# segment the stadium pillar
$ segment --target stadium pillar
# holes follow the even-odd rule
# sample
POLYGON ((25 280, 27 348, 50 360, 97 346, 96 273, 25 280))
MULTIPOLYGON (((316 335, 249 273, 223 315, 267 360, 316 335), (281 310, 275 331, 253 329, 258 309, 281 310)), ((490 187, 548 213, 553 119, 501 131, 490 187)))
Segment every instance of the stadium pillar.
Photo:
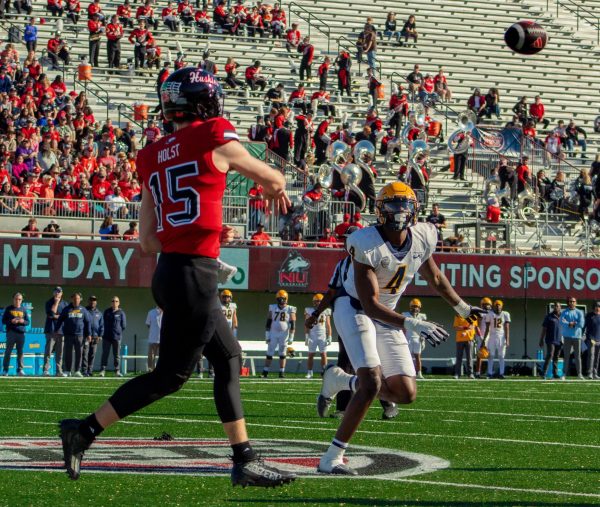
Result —
POLYGON ((529 270, 532 265, 528 262, 525 263, 524 290, 524 337, 523 341, 524 343, 524 349, 523 358, 528 360, 527 346, 528 324, 528 280, 529 270))

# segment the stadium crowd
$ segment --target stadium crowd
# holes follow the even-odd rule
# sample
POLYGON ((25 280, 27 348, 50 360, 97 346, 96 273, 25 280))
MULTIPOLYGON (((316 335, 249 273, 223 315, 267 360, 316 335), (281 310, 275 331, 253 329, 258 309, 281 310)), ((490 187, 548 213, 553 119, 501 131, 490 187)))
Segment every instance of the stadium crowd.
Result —
MULTIPOLYGON (((417 18, 411 14, 399 29, 394 12, 389 12, 384 27, 377 27, 369 17, 356 40, 356 55, 343 47, 333 62, 328 56, 316 63, 316 49, 310 38, 300 32, 298 23, 290 23, 279 3, 246 5, 244 1, 169 2, 159 13, 151 0, 136 3, 125 0, 113 12, 96 0, 83 7, 78 0, 47 0, 47 11, 52 18, 66 17, 76 25, 84 24, 89 34, 89 63, 96 67, 105 42, 109 68, 128 68, 121 60, 121 43, 129 42, 134 48, 134 69, 158 69, 157 90, 172 70, 192 64, 181 51, 172 62, 164 61, 157 30, 161 23, 170 31, 196 30, 201 36, 213 31, 248 37, 269 37, 280 39, 292 57, 290 72, 301 79, 295 89, 286 91, 284 83, 271 86, 273 76, 266 75, 259 60, 241 71, 234 58, 228 58, 221 73, 207 49, 197 65, 216 74, 227 89, 245 88, 264 95, 265 112, 248 131, 249 140, 264 142, 282 160, 280 167, 309 182, 296 214, 279 221, 278 233, 282 238, 302 245, 305 239, 318 242, 317 246, 339 246, 334 229, 340 224, 327 220, 320 221, 316 230, 307 231, 307 206, 330 199, 354 202, 360 211, 372 211, 378 173, 398 167, 397 176, 425 197, 431 172, 426 158, 417 164, 400 155, 412 141, 424 140, 432 146, 443 142, 446 134, 432 112, 439 103, 453 103, 450 80, 443 68, 425 74, 418 63, 391 91, 385 118, 379 105, 385 95, 377 55, 377 44, 417 45, 417 18), (367 164, 373 181, 362 189, 363 201, 342 185, 324 190, 314 173, 328 159, 327 147, 338 139, 353 148, 359 141, 368 140, 383 158, 383 162, 367 164), (370 102, 357 126, 331 95, 330 74, 337 76, 337 94, 354 102, 352 65, 367 65, 364 89, 370 102), (304 87, 317 79, 319 88, 310 94, 304 87)), ((171 128, 167 123, 151 119, 140 131, 130 122, 114 126, 111 120, 99 121, 94 115, 85 93, 67 89, 60 72, 53 77, 52 72, 72 63, 69 45, 59 30, 41 47, 35 18, 31 17, 23 31, 24 54, 10 41, 0 53, 0 213, 52 217, 70 216, 104 218, 100 232, 102 239, 136 239, 137 207, 141 190, 136 171, 136 150, 157 140, 171 128), (120 232, 116 220, 133 220, 128 231, 120 232), (47 68, 42 67, 44 53, 50 59, 47 68)), ((522 191, 533 188, 553 213, 565 209, 569 192, 577 197, 576 212, 584 219, 594 203, 592 216, 596 218, 600 208, 592 182, 600 169, 599 159, 572 181, 565 181, 565 172, 558 171, 553 179, 543 171, 533 174, 524 158, 517 163, 501 159, 495 173, 501 196, 489 196, 483 220, 496 224, 522 191)), ((524 96, 512 108, 513 118, 505 126, 517 129, 543 147, 549 162, 575 156, 575 149, 580 148, 582 158, 587 157, 587 133, 572 120, 550 129, 542 98, 537 94, 530 105, 524 96)), ((502 117, 499 88, 491 87, 485 96, 477 88, 465 104, 478 120, 502 117)), ((270 241, 258 227, 268 219, 255 189, 249 190, 248 239, 253 244, 268 245, 270 241)), ((464 179, 470 143, 466 135, 453 154, 455 180, 464 179)), ((60 237, 60 224, 53 223, 48 231, 22 229, 25 237, 60 237)), ((13 2, 17 12, 31 12, 28 2, 13 2)), ((447 238, 448 251, 461 244, 461 238, 447 238)), ((11 2, 4 2, 2 14, 10 14, 11 2)))

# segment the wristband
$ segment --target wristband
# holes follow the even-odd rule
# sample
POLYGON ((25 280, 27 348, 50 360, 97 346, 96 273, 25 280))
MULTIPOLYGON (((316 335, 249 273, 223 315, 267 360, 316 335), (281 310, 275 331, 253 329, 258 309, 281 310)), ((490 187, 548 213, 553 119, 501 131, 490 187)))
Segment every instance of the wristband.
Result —
POLYGON ((467 303, 462 300, 458 303, 458 304, 453 307, 454 311, 460 316, 464 318, 468 317, 470 315, 471 311, 471 306, 467 303))

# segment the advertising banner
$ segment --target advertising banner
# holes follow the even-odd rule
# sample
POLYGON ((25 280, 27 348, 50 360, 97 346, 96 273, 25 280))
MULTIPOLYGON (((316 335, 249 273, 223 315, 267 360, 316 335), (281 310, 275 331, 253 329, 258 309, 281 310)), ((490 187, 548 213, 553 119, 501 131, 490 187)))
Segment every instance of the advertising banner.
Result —
MULTIPOLYGON (((138 243, 98 241, 26 240, 17 238, 1 238, 0 243, 0 282, 6 285, 45 284, 142 288, 150 287, 152 274, 156 264, 156 256, 143 253, 138 243)), ((563 299, 569 295, 574 295, 580 299, 600 299, 600 259, 583 258, 537 257, 438 253, 433 257, 460 295, 475 297, 486 295, 507 298, 563 299)), ((264 291, 274 292, 282 288, 290 292, 320 292, 326 289, 336 263, 346 254, 341 250, 268 248, 224 248, 221 252, 222 261, 237 266, 238 272, 226 287, 237 290, 264 291)), ((417 276, 408 289, 407 294, 424 296, 434 294, 422 278, 417 276)))

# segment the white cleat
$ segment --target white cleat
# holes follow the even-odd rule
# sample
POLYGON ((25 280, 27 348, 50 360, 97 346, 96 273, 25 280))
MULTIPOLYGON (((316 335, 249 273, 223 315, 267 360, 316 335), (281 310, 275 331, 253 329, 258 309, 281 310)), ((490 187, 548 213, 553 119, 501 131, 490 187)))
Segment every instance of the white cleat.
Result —
POLYGON ((326 456, 322 456, 320 460, 317 470, 320 473, 336 475, 346 475, 355 476, 359 473, 354 469, 343 463, 343 461, 333 461, 329 460, 326 456))
POLYGON ((105 377, 105 370, 101 370, 99 374, 100 377, 105 377))
POLYGON ((336 366, 330 365, 325 370, 323 374, 323 380, 321 392, 321 396, 330 399, 334 398, 337 393, 343 390, 350 389, 349 380, 353 377, 346 373, 340 368, 336 366))
POLYGON ((311 373, 307 373, 305 377, 307 379, 311 379, 313 378, 313 374, 311 373))
POLYGON ((76 371, 73 375, 73 377, 83 377, 82 373, 80 371, 76 371))
POLYGON ((424 377, 421 371, 420 370, 417 374, 417 378, 420 379, 424 379, 424 377))

